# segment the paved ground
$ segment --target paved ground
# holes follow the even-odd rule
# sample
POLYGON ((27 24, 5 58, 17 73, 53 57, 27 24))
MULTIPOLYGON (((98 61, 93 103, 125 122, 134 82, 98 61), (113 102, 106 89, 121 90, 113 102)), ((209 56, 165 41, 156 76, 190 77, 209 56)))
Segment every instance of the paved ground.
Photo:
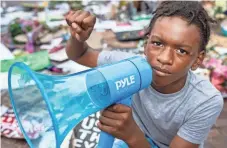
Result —
POLYGON ((210 133, 206 142, 205 148, 227 148, 227 99, 225 99, 224 109, 223 110, 216 123, 210 132, 210 133))

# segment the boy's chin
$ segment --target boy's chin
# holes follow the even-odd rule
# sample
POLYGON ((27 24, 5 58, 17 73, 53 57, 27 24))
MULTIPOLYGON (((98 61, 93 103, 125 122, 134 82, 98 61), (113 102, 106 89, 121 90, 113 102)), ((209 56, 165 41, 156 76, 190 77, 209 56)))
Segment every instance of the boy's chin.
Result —
POLYGON ((160 80, 158 81, 154 79, 152 81, 152 86, 155 87, 160 88, 168 86, 168 85, 171 83, 163 80, 158 79, 160 80))

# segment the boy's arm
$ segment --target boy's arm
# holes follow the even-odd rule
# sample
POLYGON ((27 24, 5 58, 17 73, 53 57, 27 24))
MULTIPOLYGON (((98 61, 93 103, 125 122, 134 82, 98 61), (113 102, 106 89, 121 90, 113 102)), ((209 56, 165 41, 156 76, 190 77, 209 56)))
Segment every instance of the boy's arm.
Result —
POLYGON ((185 140, 179 136, 177 136, 179 135, 175 136, 170 145, 170 148, 199 148, 199 144, 194 144, 185 140))
POLYGON ((81 42, 83 43, 78 42, 74 37, 71 37, 67 43, 66 52, 69 58, 70 59, 78 63, 88 67, 96 67, 97 65, 98 55, 99 57, 99 51, 96 51, 91 48, 86 42, 81 42))
POLYGON ((142 132, 141 130, 141 132, 137 137, 136 136, 134 140, 129 143, 127 143, 129 147, 130 148, 152 148, 152 147, 148 141, 147 140, 145 136, 142 132))
POLYGON ((65 17, 66 21, 70 28, 71 37, 68 41, 67 43, 66 52, 69 58, 70 59, 80 64, 90 67, 96 67, 97 65, 97 61, 99 53, 98 51, 91 50, 93 49, 87 45, 86 41, 89 37, 91 33, 92 32, 96 21, 96 17, 88 12, 80 10, 76 11, 70 11, 65 17))
MULTIPOLYGON (((136 123, 134 119, 133 120, 132 110, 131 108, 125 105, 120 104, 116 104, 108 107, 102 111, 100 116, 99 121, 97 125, 99 129, 108 133, 119 139, 123 140, 127 144, 129 148, 151 148, 151 147, 148 141, 145 136, 145 135, 136 123)), ((116 143, 117 146, 120 143, 116 143)))
POLYGON ((69 25, 71 36, 72 37, 68 40, 66 48, 66 52, 69 58, 70 59, 80 64, 90 67, 94 67, 105 64, 110 64, 110 63, 119 61, 136 55, 124 52, 104 52, 99 56, 100 52, 98 51, 93 50, 86 42, 86 41, 89 37, 94 27, 96 20, 95 16, 89 13, 89 12, 79 10, 77 11, 71 11, 65 16, 67 24, 69 25), (99 57, 99 62, 98 60, 99 57))
POLYGON ((220 114, 221 111, 223 107, 223 99, 220 93, 211 98, 207 101, 202 103, 200 106, 193 110, 193 111, 187 119, 185 123, 181 126, 177 134, 173 139, 170 145, 170 148, 198 148, 200 144, 202 144, 205 140, 208 135, 211 128, 220 114))

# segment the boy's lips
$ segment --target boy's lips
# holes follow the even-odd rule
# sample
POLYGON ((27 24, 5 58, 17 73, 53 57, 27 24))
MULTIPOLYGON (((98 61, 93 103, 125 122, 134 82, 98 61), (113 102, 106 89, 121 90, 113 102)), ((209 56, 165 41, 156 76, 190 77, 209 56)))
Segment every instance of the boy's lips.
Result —
POLYGON ((168 71, 169 70, 158 68, 160 67, 153 67, 153 71, 154 71, 156 75, 161 76, 168 76, 172 74, 168 71))

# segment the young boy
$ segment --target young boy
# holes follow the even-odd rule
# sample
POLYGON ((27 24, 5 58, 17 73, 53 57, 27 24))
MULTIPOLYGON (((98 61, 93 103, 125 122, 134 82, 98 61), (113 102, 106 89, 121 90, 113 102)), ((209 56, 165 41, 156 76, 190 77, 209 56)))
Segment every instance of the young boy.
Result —
MULTIPOLYGON (((151 86, 134 95, 131 109, 123 105, 114 105, 104 110, 102 113, 98 127, 102 130, 111 134, 119 139, 124 140, 130 148, 149 148, 150 145, 146 137, 149 137, 158 147, 163 148, 171 147, 172 148, 202 148, 209 131, 219 115, 223 107, 223 99, 220 93, 214 88, 210 82, 192 73, 192 71, 198 68, 204 59, 206 46, 210 36, 210 31, 209 22, 213 21, 211 20, 199 2, 191 1, 164 1, 159 6, 155 12, 148 29, 147 37, 147 42, 144 48, 144 53, 153 70, 152 75, 153 80, 151 86)), ((96 18, 88 12, 80 11, 71 12, 66 16, 66 20, 70 27, 71 31, 71 37, 67 45, 67 54, 69 58, 81 64, 92 67, 121 60, 133 56, 132 54, 113 51, 106 51, 100 52, 92 50, 85 42, 89 37, 93 29, 96 18)))

